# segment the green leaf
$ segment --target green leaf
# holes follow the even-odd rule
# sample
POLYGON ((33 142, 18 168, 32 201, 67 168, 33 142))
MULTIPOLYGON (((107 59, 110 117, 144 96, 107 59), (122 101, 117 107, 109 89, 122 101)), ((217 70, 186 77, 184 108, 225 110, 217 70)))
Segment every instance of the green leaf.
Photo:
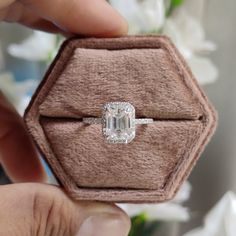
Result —
POLYGON ((161 224, 161 222, 157 221, 148 221, 150 222, 146 222, 142 236, 149 236, 154 235, 159 228, 161 224))
POLYGON ((129 235, 130 236, 150 236, 154 234, 157 231, 161 224, 161 222, 157 221, 149 221, 147 215, 144 213, 143 213, 139 215, 131 218, 131 222, 132 224, 131 229, 129 235))
POLYGON ((129 235, 130 236, 140 236, 144 235, 142 233, 144 229, 145 224, 147 221, 147 217, 145 213, 143 213, 139 215, 131 218, 131 222, 132 224, 131 229, 129 235))
POLYGON ((170 4, 169 9, 167 9, 166 15, 167 17, 170 16, 174 9, 180 6, 184 3, 185 0, 170 0, 170 4))
POLYGON ((181 5, 182 4, 184 0, 171 0, 171 4, 173 7, 177 7, 181 5))

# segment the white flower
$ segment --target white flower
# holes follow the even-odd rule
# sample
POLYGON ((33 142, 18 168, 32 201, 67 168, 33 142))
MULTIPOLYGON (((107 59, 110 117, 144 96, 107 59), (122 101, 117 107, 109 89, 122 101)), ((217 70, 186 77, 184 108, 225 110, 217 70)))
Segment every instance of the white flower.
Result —
POLYGON ((157 31, 163 26, 165 19, 165 9, 164 0, 110 0, 111 5, 119 11, 127 20, 129 24, 129 33, 132 34, 143 33, 147 33, 155 31, 157 31))
POLYGON ((202 84, 206 84, 214 82, 218 76, 218 71, 216 67, 208 57, 206 57, 206 54, 216 50, 216 45, 212 42, 205 39, 205 33, 203 28, 199 21, 195 18, 191 17, 188 13, 186 9, 180 8, 173 13, 171 17, 167 19, 163 28, 162 33, 169 36, 173 41, 182 54, 185 58, 190 66, 194 74, 198 81, 202 84))
POLYGON ((13 44, 9 45, 8 50, 9 54, 15 57, 21 58, 32 61, 46 61, 49 59, 56 48, 56 36, 52 34, 42 32, 38 31, 33 31, 33 33, 29 38, 25 39, 22 43, 18 44, 13 44))
POLYGON ((174 221, 179 222, 188 221, 189 219, 189 212, 187 208, 182 206, 181 204, 189 198, 191 190, 191 185, 187 182, 185 182, 173 200, 165 203, 155 204, 119 204, 120 207, 131 217, 136 216, 142 213, 146 214, 149 220, 170 221, 174 221))
POLYGON ((26 80, 22 82, 16 82, 13 76, 10 72, 5 72, 7 73, 0 74, 0 89, 11 103, 12 103, 21 115, 25 112, 24 111, 30 100, 31 95, 32 91, 34 91, 37 85, 37 81, 32 79, 26 80))
POLYGON ((193 230, 183 235, 186 236, 235 236, 236 234, 236 196, 233 192, 229 192, 224 195, 224 196, 216 205, 206 216, 204 220, 204 225, 201 227, 193 230))
POLYGON ((172 202, 177 203, 183 203, 187 201, 190 197, 191 192, 192 188, 190 183, 187 181, 185 181, 182 186, 181 186, 179 191, 177 193, 175 197, 172 201, 172 202))
POLYGON ((191 58, 187 59, 189 65, 192 70, 193 73, 200 84, 203 85, 215 82, 217 78, 219 75, 218 70, 214 64, 209 58, 201 56, 192 56, 191 58))

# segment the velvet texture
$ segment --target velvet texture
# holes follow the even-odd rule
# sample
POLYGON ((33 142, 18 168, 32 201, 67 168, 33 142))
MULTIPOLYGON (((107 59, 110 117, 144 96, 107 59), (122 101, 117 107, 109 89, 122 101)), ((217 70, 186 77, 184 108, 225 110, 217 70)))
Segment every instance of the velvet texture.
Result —
POLYGON ((64 43, 57 57, 47 73, 42 83, 39 87, 26 112, 25 118, 29 131, 60 182, 73 198, 83 200, 96 200, 120 202, 158 202, 167 200, 172 198, 181 184, 188 176, 200 154, 214 131, 216 124, 216 116, 214 110, 197 84, 186 64, 168 38, 161 36, 154 37, 127 37, 112 39, 71 39, 64 43), (101 125, 87 125, 82 123, 82 117, 101 117, 102 105, 112 101, 123 101, 130 102, 136 109, 136 117, 143 118, 152 118, 156 121, 152 124, 137 126, 136 138, 129 145, 119 144, 109 144, 104 141, 101 132, 101 125))

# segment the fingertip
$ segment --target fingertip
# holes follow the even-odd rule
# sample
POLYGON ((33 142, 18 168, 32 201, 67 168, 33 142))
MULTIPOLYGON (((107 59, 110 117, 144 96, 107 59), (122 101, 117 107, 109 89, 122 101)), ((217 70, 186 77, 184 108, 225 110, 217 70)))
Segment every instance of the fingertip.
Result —
POLYGON ((121 209, 116 206, 117 205, 95 202, 91 202, 85 205, 82 202, 81 206, 80 206, 84 216, 78 232, 76 236, 94 235, 101 236, 109 235, 118 236, 127 236, 131 227, 131 223, 130 219, 126 213, 121 209))
POLYGON ((98 0, 83 1, 79 0, 73 3, 73 7, 70 7, 70 18, 62 14, 54 23, 63 30, 68 33, 79 34, 79 35, 101 37, 116 37, 126 35, 128 31, 128 26, 127 22, 107 1, 103 0, 97 1, 98 0))
MULTIPOLYGON (((106 37, 114 37, 125 36, 128 32, 128 24, 124 17, 108 3, 109 2, 104 1, 104 6, 103 6, 106 13, 102 16, 100 17, 101 23, 101 30, 104 29, 104 32, 101 31, 99 36, 106 37)), ((102 9, 101 12, 103 13, 102 9)))
MULTIPOLYGON (((27 22, 33 18, 32 13, 37 13, 38 19, 43 19, 50 23, 46 25, 44 20, 44 25, 38 25, 44 29, 48 26, 50 31, 52 29, 52 25, 55 25, 54 29, 65 32, 65 34, 72 34, 84 36, 109 37, 116 37, 126 35, 128 30, 128 25, 126 21, 119 12, 114 9, 106 0, 92 0, 88 1, 82 0, 71 1, 63 0, 59 1, 55 0, 50 1, 44 0, 39 1, 29 0, 21 0, 20 2, 23 6, 25 11, 27 10, 31 14, 26 15, 24 20, 27 22)), ((30 26, 30 23, 26 24, 30 26)))
POLYGON ((101 36, 108 37, 118 37, 127 35, 128 31, 128 24, 126 20, 124 18, 120 17, 120 20, 117 20, 117 21, 113 23, 114 24, 110 26, 110 29, 107 29, 107 31, 103 33, 101 33, 101 36))
POLYGON ((116 37, 123 36, 127 35, 128 31, 128 23, 124 17, 108 3, 106 2, 104 2, 108 5, 107 9, 109 9, 109 11, 107 10, 108 13, 106 17, 107 17, 105 21, 105 32, 101 32, 102 37, 103 36, 110 37, 116 37))

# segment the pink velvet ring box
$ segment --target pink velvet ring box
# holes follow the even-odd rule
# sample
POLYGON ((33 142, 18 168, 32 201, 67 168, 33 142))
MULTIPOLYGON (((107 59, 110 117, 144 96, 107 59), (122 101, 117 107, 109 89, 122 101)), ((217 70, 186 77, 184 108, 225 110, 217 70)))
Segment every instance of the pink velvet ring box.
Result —
POLYGON ((163 36, 132 36, 119 38, 99 39, 92 38, 84 39, 75 38, 67 40, 63 45, 36 92, 25 114, 25 121, 29 132, 60 183, 74 199, 119 202, 142 203, 167 201, 173 197, 183 182, 188 176, 214 131, 216 126, 216 114, 212 106, 194 78, 189 68, 183 58, 168 38, 163 36), (136 126, 136 137, 130 144, 113 144, 105 142, 102 133, 100 124, 94 124, 88 125, 82 122, 83 117, 101 117, 103 104, 114 101, 129 102, 136 108, 136 118, 154 118, 153 124, 136 126))

